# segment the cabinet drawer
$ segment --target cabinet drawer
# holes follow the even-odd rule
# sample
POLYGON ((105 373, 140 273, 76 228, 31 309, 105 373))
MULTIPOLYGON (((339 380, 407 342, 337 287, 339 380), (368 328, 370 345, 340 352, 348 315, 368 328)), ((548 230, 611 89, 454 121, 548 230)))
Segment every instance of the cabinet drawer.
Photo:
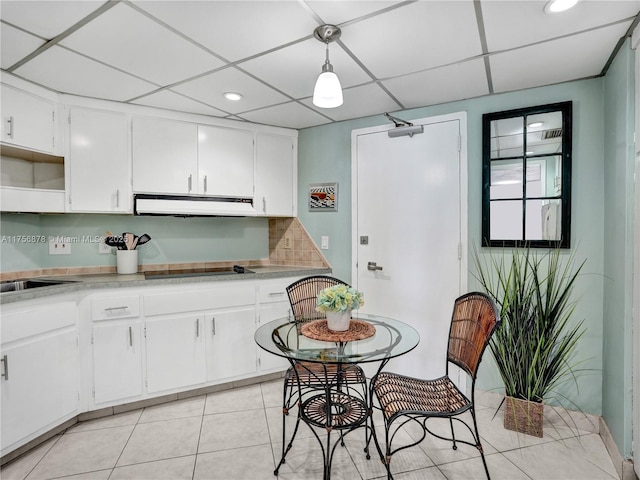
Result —
POLYGON ((140 297, 136 295, 134 296, 124 296, 112 297, 94 298, 91 303, 91 317, 93 321, 108 320, 134 317, 138 317, 140 313, 140 297))
POLYGON ((35 306, 16 309, 4 307, 2 313, 1 332, 1 336, 3 344, 55 330, 76 325, 77 316, 77 308, 75 302, 62 302, 44 306, 35 306))
POLYGON ((255 305, 255 285, 244 285, 239 280, 232 285, 222 287, 193 289, 158 293, 143 295, 144 315, 149 316, 188 312, 193 311, 200 311, 244 305, 255 305))
POLYGON ((289 302, 288 296, 286 291, 286 287, 295 281, 294 277, 285 282, 268 283, 260 284, 258 296, 258 301, 260 304, 285 301, 283 302, 289 302))

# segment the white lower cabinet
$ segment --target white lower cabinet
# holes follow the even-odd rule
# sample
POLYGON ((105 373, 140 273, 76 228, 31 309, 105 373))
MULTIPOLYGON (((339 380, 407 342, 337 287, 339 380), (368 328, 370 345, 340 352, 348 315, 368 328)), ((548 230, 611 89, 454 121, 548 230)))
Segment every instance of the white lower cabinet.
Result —
POLYGON ((90 298, 91 336, 92 357, 93 363, 92 378, 93 382, 92 393, 96 405, 136 399, 143 394, 142 342, 139 295, 115 292, 95 295, 90 298))
POLYGON ((77 414, 79 406, 79 349, 76 323, 77 313, 76 302, 65 302, 34 306, 4 305, 2 311, 2 344, 0 350, 2 376, 0 380, 1 455, 8 453, 77 414))
MULTIPOLYGON (((258 318, 257 327, 276 319, 289 317, 291 313, 291 308, 286 291, 286 286, 296 280, 296 278, 290 278, 283 281, 266 281, 260 284, 258 296, 258 318)), ((266 373, 285 370, 290 366, 289 362, 285 358, 277 356, 264 350, 256 345, 258 356, 259 369, 261 373, 266 373)))
POLYGON ((254 339, 255 323, 255 307, 251 305, 243 308, 209 313, 204 317, 207 325, 206 355, 207 359, 207 381, 215 381, 232 377, 247 376, 256 372, 257 368, 257 358, 254 339))
POLYGON ((189 314, 146 319, 146 335, 147 391, 153 393, 201 384, 206 381, 205 335, 204 330, 204 315, 198 314, 189 314))
POLYGON ((139 321, 125 321, 121 323, 95 325, 92 330, 93 364, 93 395, 96 404, 134 398, 143 394, 143 380, 141 343, 141 326, 139 321))

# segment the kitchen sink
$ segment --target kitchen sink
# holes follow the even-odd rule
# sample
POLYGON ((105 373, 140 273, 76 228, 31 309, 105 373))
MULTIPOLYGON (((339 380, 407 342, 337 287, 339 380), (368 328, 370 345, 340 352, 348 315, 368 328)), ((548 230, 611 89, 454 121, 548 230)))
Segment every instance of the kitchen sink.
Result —
POLYGON ((36 288, 72 283, 74 283, 73 281, 63 280, 51 280, 31 279, 26 280, 20 280, 8 281, 0 283, 0 293, 19 291, 36 288))
POLYGON ((234 275, 250 273, 256 273, 246 268, 237 265, 232 268, 212 268, 190 269, 160 270, 162 271, 150 271, 144 272, 145 279, 156 279, 179 278, 202 276, 229 275, 234 275))

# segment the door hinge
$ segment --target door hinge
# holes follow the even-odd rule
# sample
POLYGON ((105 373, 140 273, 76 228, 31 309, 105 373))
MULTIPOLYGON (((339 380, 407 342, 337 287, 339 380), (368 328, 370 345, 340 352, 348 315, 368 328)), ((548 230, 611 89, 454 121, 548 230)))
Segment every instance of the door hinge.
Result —
POLYGON ((71 122, 71 114, 69 111, 68 116, 68 123, 70 126, 71 122))
POLYGON ((462 151, 461 150, 461 141, 462 143, 461 135, 458 135, 458 146, 457 144, 458 152, 462 151))
POLYGON ((462 258, 462 245, 460 242, 458 245, 458 259, 461 260, 462 258))
POLYGON ((91 339, 91 344, 94 344, 94 338, 92 334, 91 339))
POLYGON ((92 389, 92 395, 95 399, 95 385, 92 389))
POLYGON ((147 330, 145 326, 143 329, 143 334, 146 339, 147 337, 147 330))

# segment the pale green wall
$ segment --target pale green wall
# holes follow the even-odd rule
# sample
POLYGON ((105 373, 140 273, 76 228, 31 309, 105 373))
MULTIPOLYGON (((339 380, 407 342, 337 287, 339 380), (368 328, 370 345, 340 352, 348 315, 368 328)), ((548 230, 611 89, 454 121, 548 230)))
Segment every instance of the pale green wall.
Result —
POLYGON ((1 233, 4 243, 0 243, 0 263, 2 272, 58 267, 115 265, 115 255, 98 254, 98 246, 94 243, 72 243, 70 255, 48 255, 48 243, 12 243, 10 236, 17 235, 69 236, 76 237, 103 235, 107 229, 117 235, 127 231, 137 234, 148 233, 153 240, 139 248, 139 263, 145 264, 247 260, 268 258, 268 220, 264 218, 229 218, 207 217, 193 218, 117 215, 66 214, 62 215, 2 214, 0 218, 1 233))
MULTIPOLYGON (((603 168, 603 79, 592 79, 480 98, 400 112, 396 115, 408 120, 463 111, 467 111, 468 145, 468 206, 469 252, 480 245, 481 215, 481 122, 483 113, 493 112, 569 100, 573 100, 574 116, 572 249, 578 261, 587 260, 584 273, 577 282, 576 296, 580 298, 574 319, 584 319, 587 332, 581 341, 579 359, 590 372, 580 377, 577 389, 574 385, 567 388, 567 396, 586 412, 601 414, 602 410, 603 278, 603 168)), ((389 124, 383 115, 300 130, 299 139, 299 218, 317 243, 322 235, 330 235, 330 248, 325 254, 337 276, 351 281, 351 130, 368 126, 389 124), (305 200, 308 183, 339 181, 339 212, 308 213, 305 200)), ((502 386, 488 354, 482 366, 478 386, 484 389, 494 389, 502 386)), ((470 273, 468 283, 470 289, 478 287, 470 273)))
POLYGON ((613 62, 604 80, 604 149, 605 153, 604 186, 605 195, 604 212, 606 239, 604 244, 604 316, 603 377, 603 416, 617 444, 618 448, 625 458, 632 458, 632 382, 633 334, 632 330, 633 312, 633 264, 634 168, 634 79, 635 73, 634 56, 628 42, 613 62))

